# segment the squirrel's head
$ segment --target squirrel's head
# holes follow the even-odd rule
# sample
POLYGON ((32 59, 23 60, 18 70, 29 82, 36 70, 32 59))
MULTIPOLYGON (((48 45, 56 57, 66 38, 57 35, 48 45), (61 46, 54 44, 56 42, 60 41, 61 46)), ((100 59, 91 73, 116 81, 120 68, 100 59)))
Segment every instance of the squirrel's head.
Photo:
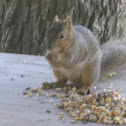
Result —
POLYGON ((52 51, 53 50, 60 51, 58 52, 63 52, 67 50, 72 44, 73 40, 73 26, 72 21, 70 16, 67 16, 65 20, 59 20, 57 15, 56 15, 53 20, 52 26, 49 29, 47 33, 47 40, 48 50, 52 51))

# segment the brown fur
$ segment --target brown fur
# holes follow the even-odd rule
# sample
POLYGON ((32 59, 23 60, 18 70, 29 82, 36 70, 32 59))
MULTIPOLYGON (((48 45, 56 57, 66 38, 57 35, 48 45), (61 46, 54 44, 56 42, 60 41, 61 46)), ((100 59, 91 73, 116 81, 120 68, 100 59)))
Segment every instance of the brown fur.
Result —
MULTIPOLYGON (((96 64, 96 68, 99 69, 99 64, 100 60, 96 61, 99 63, 93 63, 96 62, 93 60, 97 60, 97 54, 95 57, 95 53, 99 52, 100 53, 97 40, 95 38, 91 32, 86 29, 82 27, 82 30, 77 28, 77 31, 75 31, 75 28, 73 28, 71 17, 68 16, 64 21, 59 21, 58 17, 56 16, 53 21, 54 24, 52 25, 47 34, 48 46, 49 47, 47 53, 46 52, 46 57, 50 64, 57 79, 57 80, 58 81, 49 83, 46 82, 42 85, 49 87, 48 85, 55 87, 60 87, 65 85, 68 80, 69 80, 75 84, 79 89, 79 93, 88 93, 88 90, 91 90, 93 84, 97 81, 96 77, 95 79, 90 76, 94 76, 92 72, 92 68, 94 67, 94 64, 96 64), (87 43, 87 45, 82 41, 86 41, 85 39, 92 42, 87 43), (61 38, 61 36, 63 33, 65 37, 61 38), (87 48, 87 46, 89 46, 88 48, 93 50, 89 51, 87 48), (87 57, 87 56, 88 51, 89 53, 89 57, 87 57), (81 52, 83 54, 78 54, 81 52), (89 32, 88 34, 86 33, 89 32)), ((95 72, 96 76, 97 76, 100 74, 95 72)))
POLYGON ((98 41, 90 30, 82 26, 73 26, 72 22, 71 17, 68 16, 64 21, 58 19, 58 16, 55 16, 53 20, 53 24, 50 28, 47 33, 47 40, 48 50, 45 56, 49 62, 52 68, 53 72, 57 79, 57 80, 58 81, 49 83, 44 81, 43 86, 46 88, 59 87, 63 87, 66 83, 69 80, 75 84, 78 89, 78 92, 82 94, 86 94, 90 93, 91 90, 94 85, 95 84, 96 84, 99 79, 100 73, 104 73, 102 72, 109 68, 106 68, 109 66, 110 69, 112 65, 118 63, 117 66, 121 62, 126 61, 126 49, 125 44, 120 43, 116 46, 114 44, 106 45, 107 49, 101 50, 98 41), (119 45, 122 45, 119 47, 117 47, 119 45), (113 61, 113 57, 114 55, 114 59, 113 61), (103 58, 102 56, 103 53, 103 58), (120 61, 117 60, 119 59, 120 61))

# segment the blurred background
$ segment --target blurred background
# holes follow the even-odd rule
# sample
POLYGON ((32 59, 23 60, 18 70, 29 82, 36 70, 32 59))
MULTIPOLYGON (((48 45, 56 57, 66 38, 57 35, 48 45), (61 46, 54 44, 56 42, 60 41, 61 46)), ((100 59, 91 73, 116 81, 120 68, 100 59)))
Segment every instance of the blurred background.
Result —
POLYGON ((46 50, 46 43, 45 36, 47 31, 50 26, 54 16, 58 15, 61 20, 65 19, 67 15, 71 16, 73 21, 73 25, 79 24, 89 28, 97 37, 100 43, 104 43, 111 38, 114 37, 120 38, 126 36, 126 0, 0 0, 0 52, 16 53, 23 54, 44 55, 46 50))

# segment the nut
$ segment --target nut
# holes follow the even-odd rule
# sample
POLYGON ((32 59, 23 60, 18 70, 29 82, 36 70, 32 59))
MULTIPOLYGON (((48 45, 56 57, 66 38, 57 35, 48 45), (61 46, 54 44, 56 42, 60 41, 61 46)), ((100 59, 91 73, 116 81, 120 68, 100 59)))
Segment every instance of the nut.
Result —
POLYGON ((28 90, 27 92, 26 90, 26 94, 28 97, 32 97, 33 95, 33 93, 32 92, 28 90))
POLYGON ((79 117, 77 116, 73 118, 75 119, 73 120, 79 120, 79 117))
POLYGON ((60 119, 64 119, 64 115, 62 115, 58 118, 60 119))
POLYGON ((115 116, 113 120, 115 121, 113 122, 117 124, 118 122, 119 124, 120 118, 119 117, 115 116))
POLYGON ((66 96, 62 95, 61 94, 60 99, 64 99, 65 97, 66 96))
POLYGON ((43 91, 42 90, 38 91, 38 95, 37 93, 38 96, 43 95, 43 91))
POLYGON ((62 88, 56 88, 55 90, 58 92, 62 91, 62 88))
POLYGON ((58 95, 55 93, 50 96, 55 97, 58 95))
POLYGON ((105 103, 111 103, 111 97, 106 97, 105 99, 105 103))
POLYGON ((33 87, 32 92, 38 92, 39 88, 37 87, 33 87))

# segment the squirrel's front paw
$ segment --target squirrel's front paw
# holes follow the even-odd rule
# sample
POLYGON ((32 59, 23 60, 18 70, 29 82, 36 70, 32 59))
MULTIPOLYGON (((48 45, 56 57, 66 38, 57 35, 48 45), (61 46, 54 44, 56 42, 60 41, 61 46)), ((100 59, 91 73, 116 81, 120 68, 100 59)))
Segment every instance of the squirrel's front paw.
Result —
POLYGON ((82 95, 85 95, 90 94, 91 89, 89 88, 90 89, 86 88, 82 87, 83 88, 78 89, 78 93, 82 95))
POLYGON ((51 81, 50 83, 48 82, 43 82, 42 85, 42 89, 49 89, 53 88, 53 84, 54 85, 51 81))

